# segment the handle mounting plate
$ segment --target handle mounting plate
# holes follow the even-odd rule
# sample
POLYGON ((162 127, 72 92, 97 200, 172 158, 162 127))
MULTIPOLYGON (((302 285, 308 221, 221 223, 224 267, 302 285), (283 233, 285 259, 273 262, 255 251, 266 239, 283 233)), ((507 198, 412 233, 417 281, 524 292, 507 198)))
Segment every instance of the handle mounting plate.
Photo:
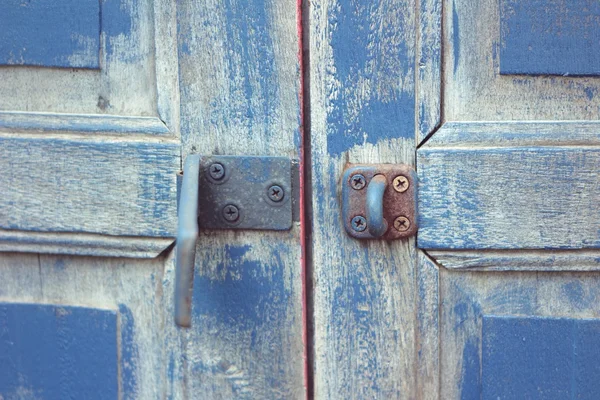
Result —
POLYGON ((375 239, 392 240, 410 237, 415 235, 417 231, 416 206, 416 188, 417 180, 416 173, 411 166, 402 164, 374 164, 368 165, 350 164, 344 172, 342 182, 342 215, 346 231, 351 236, 358 239, 375 239), (365 220, 368 226, 368 199, 369 185, 376 175, 383 175, 388 183, 383 194, 383 217, 387 225, 387 229, 383 235, 377 238, 370 233, 368 227, 356 226, 365 220))
POLYGON ((294 198, 292 180, 292 160, 286 157, 246 156, 202 156, 200 166, 198 210, 198 222, 201 229, 240 229, 285 230, 291 229, 294 198), (216 165, 217 173, 213 172, 216 165))

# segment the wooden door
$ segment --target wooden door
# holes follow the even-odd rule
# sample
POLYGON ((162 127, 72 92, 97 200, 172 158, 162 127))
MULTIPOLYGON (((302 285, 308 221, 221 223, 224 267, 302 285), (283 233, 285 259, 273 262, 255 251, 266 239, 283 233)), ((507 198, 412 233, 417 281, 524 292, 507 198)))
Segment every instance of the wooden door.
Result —
POLYGON ((599 329, 600 162, 599 137, 600 9, 596 1, 428 0, 417 2, 387 1, 376 3, 326 0, 311 2, 310 63, 311 132, 313 167, 313 274, 315 398, 532 399, 597 398, 600 373, 599 329), (399 242, 357 241, 347 237, 342 226, 339 199, 340 176, 347 163, 409 163, 418 171, 418 238, 399 242))
POLYGON ((0 399, 53 399, 302 398, 305 392, 300 222, 288 232, 201 232, 197 253, 192 329, 177 328, 173 320, 174 243, 177 226, 177 173, 189 153, 216 154, 275 155, 299 159, 301 148, 299 47, 295 2, 206 2, 158 0, 78 0, 57 2, 7 0, 0 4, 0 303, 0 399))

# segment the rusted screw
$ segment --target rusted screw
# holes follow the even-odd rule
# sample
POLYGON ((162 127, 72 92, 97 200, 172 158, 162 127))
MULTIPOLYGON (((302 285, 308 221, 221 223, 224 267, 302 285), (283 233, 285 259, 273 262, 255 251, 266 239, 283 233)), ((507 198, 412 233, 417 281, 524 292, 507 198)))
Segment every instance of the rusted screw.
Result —
POLYGON ((271 201, 275 202, 279 202, 283 200, 284 196, 284 189, 277 185, 273 185, 268 188, 268 196, 271 201))
POLYGON ((239 209, 234 205, 228 205, 223 208, 223 212, 222 213, 224 218, 229 222, 234 222, 238 220, 239 218, 239 209))
POLYGON ((404 192, 409 189, 410 184, 408 178, 402 175, 399 175, 394 178, 393 182, 393 186, 395 191, 400 193, 404 192))
POLYGON ((398 216, 394 221, 394 227, 397 231, 401 232, 405 232, 409 229, 411 224, 409 219, 403 216, 398 216))
POLYGON ((364 176, 361 174, 356 174, 351 177, 350 182, 352 188, 356 190, 360 190, 364 188, 366 184, 366 180, 364 176))
POLYGON ((224 166, 222 164, 215 162, 210 165, 209 170, 209 174, 211 178, 215 180, 220 180, 224 178, 225 172, 224 166))
POLYGON ((366 220, 363 216, 356 216, 351 220, 352 228, 357 232, 362 232, 366 229, 367 225, 366 220))

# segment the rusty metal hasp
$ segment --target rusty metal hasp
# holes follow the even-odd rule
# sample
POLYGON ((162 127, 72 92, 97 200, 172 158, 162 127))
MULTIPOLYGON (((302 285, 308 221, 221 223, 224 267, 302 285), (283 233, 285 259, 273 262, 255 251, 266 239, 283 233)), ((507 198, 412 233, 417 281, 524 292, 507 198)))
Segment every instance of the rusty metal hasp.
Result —
POLYGON ((416 173, 412 167, 402 164, 384 164, 362 165, 353 164, 348 166, 343 175, 342 186, 342 213, 345 229, 350 236, 359 239, 378 239, 391 240, 405 238, 415 235, 417 231, 416 210, 416 173))
POLYGON ((196 244, 199 234, 199 229, 240 229, 291 230, 295 210, 297 210, 298 186, 291 182, 299 177, 297 165, 290 158, 283 157, 235 156, 211 156, 189 155, 185 160, 179 193, 178 226, 176 246, 175 321, 179 326, 189 327, 191 323, 191 305, 195 260, 196 244))

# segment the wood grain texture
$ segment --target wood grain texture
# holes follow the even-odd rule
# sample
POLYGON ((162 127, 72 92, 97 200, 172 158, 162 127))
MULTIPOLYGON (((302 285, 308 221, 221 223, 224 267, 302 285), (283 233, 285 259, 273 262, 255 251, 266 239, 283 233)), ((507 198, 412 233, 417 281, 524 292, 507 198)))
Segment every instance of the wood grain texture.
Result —
POLYGON ((516 0, 500 0, 500 73, 533 75, 540 74, 563 75, 587 75, 591 76, 600 74, 600 24, 598 18, 600 14, 600 4, 593 0, 534 0, 523 2, 516 0))
MULTIPOLYGON (((558 120, 600 120, 600 80, 588 77, 500 75, 501 51, 500 4, 499 0, 444 0, 443 32, 443 75, 444 79, 443 96, 443 113, 445 121, 558 120)), ((548 30, 560 29, 560 19, 554 25, 548 26, 548 30)), ((526 6, 531 6, 534 2, 525 2, 526 6)), ((597 26, 597 22, 590 22, 591 26, 597 26)), ((583 57, 576 62, 584 63, 583 57)), ((567 26, 563 20, 562 27, 567 26)), ((560 1, 552 1, 553 5, 560 1)), ((580 44, 586 39, 582 38, 580 44)))
POLYGON ((442 25, 442 2, 438 0, 420 0, 419 5, 419 18, 417 44, 418 53, 417 84, 416 89, 418 117, 417 144, 421 144, 426 138, 438 128, 442 120, 442 25))
POLYGON ((176 172, 179 167, 179 144, 163 140, 141 140, 109 138, 76 138, 72 136, 59 137, 3 134, 0 138, 0 185, 3 189, 3 195, 0 201, 0 228, 7 230, 23 230, 41 232, 78 232, 128 236, 174 237, 176 229, 176 172))
MULTIPOLYGON (((156 56, 156 51, 162 51, 164 47, 155 47, 155 29, 165 25, 161 22, 172 17, 173 13, 154 12, 155 3, 165 4, 165 0, 151 0, 129 1, 106 0, 101 2, 100 69, 44 68, 25 66, 7 66, 0 69, 0 110, 7 111, 71 113, 82 114, 107 114, 133 116, 157 116, 157 71, 156 62, 161 62, 156 56)), ((168 37, 159 41, 165 43, 168 37)), ((169 60, 174 66, 175 59, 169 60)))
MULTIPOLYGON (((163 399, 182 398, 181 373, 182 355, 180 351, 180 339, 171 318, 172 294, 171 279, 173 268, 172 258, 139 261, 115 258, 47 256, 33 254, 3 253, 0 257, 0 302, 47 304, 61 306, 77 306, 113 310, 117 312, 118 335, 117 339, 118 351, 117 365, 119 398, 130 399, 163 399)), ((36 394, 32 383, 22 382, 20 393, 27 398, 27 393, 36 394)), ((63 356, 59 356, 59 362, 68 362, 68 351, 63 356)), ((69 397, 70 393, 62 392, 60 398, 69 397)), ((95 341, 94 336, 88 336, 86 340, 95 341)))
POLYGON ((30 132, 51 132, 74 133, 82 135, 91 134, 98 134, 117 135, 124 134, 159 135, 168 136, 170 132, 166 125, 157 117, 132 117, 107 115, 44 113, 10 112, 0 112, 0 131, 12 133, 30 132))
POLYGON ((440 375, 439 366, 440 349, 439 332, 439 308, 440 300, 438 267, 424 252, 418 252, 418 262, 416 274, 417 302, 417 310, 416 314, 417 322, 416 338, 417 350, 416 389, 416 399, 439 399, 439 379, 440 375))
MULTIPOLYGON (((510 124, 478 124, 486 129, 477 133, 476 138, 481 139, 485 136, 496 136, 490 143, 483 141, 476 146, 454 140, 457 136, 466 137, 468 133, 448 134, 443 127, 429 142, 418 150, 419 198, 419 247, 427 249, 546 249, 592 248, 600 246, 600 215, 598 211, 600 207, 600 147, 586 145, 580 140, 589 136, 591 143, 597 143, 598 133, 587 130, 572 130, 584 124, 557 123, 550 131, 550 141, 539 145, 547 133, 536 129, 547 124, 514 123, 510 124), (575 145, 563 145, 556 138, 556 131, 568 142, 574 136, 575 145), (449 144, 444 141, 448 137, 453 137, 449 144)), ((454 124, 451 131, 460 131, 460 125, 454 124)))
POLYGON ((502 251, 492 250, 477 250, 473 251, 465 250, 431 250, 426 253, 439 264, 449 269, 484 271, 506 271, 519 270, 542 271, 600 271, 600 251, 596 250, 506 250, 502 251))
POLYGON ((415 133, 415 108, 416 6, 413 2, 393 1, 374 3, 349 0, 321 0, 310 2, 310 112, 311 132, 313 233, 311 238, 313 261, 312 269, 314 321, 314 397, 320 399, 415 398, 415 312, 416 308, 415 277, 416 256, 414 239, 390 242, 353 240, 345 233, 341 216, 340 181, 346 163, 414 163, 415 133))
POLYGON ((174 238, 112 236, 92 234, 87 234, 79 232, 73 233, 40 232, 5 230, 0 229, 0 252, 28 252, 48 254, 59 254, 82 255, 113 257, 144 258, 155 258, 174 242, 174 238))
MULTIPOLYGON (((264 231, 201 231, 197 248, 191 329, 185 333, 186 357, 185 379, 189 398, 231 399, 231 398, 305 399, 302 300, 302 272, 300 226, 295 223, 291 231, 276 232, 264 231)), ((302 142, 300 132, 300 74, 296 3, 292 0, 212 1, 201 2, 187 0, 178 2, 178 39, 181 103, 181 133, 184 157, 190 153, 287 156, 298 159, 302 142)))
POLYGON ((0 34, 0 65, 33 65, 47 67, 86 68, 99 68, 99 61, 101 21, 100 1, 95 0, 74 0, 58 2, 51 2, 37 1, 24 3, 18 0, 6 0, 0 3, 0 24, 3 28, 0 34))
MULTIPOLYGON (((499 273, 452 271, 441 268, 440 273, 440 344, 440 399, 466 399, 479 398, 490 389, 489 382, 481 379, 491 372, 490 365, 482 363, 482 320, 484 316, 516 316, 532 318, 540 317, 574 319, 592 318, 597 319, 600 315, 599 297, 600 289, 600 275, 593 273, 512 272, 499 273), (482 368, 489 368, 483 372, 482 368)), ((548 364, 539 361, 527 361, 533 363, 530 370, 521 370, 522 374, 543 370, 548 364)), ((540 390, 547 390, 545 398, 561 398, 560 393, 549 386, 541 385, 540 390)), ((570 385, 571 376, 567 374, 554 383, 570 385)), ((591 362, 597 363, 597 353, 593 350, 589 352, 591 362)), ((514 371, 504 370, 496 375, 500 379, 514 371)), ((518 367, 516 358, 513 369, 518 367)))

